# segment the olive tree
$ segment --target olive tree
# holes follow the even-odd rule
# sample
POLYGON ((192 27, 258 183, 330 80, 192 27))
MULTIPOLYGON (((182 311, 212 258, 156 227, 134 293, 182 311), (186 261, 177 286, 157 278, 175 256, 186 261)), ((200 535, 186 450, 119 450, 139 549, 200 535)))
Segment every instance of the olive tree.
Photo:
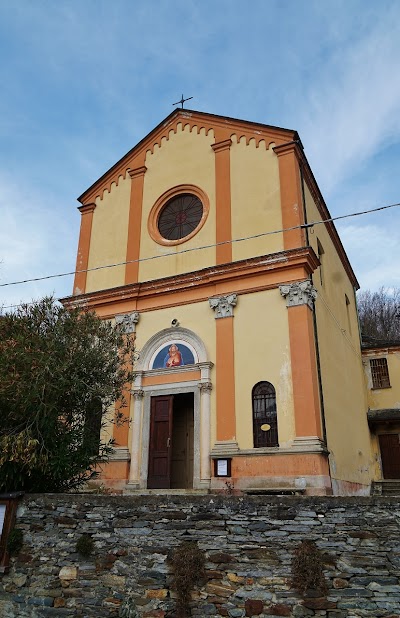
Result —
POLYGON ((46 298, 36 303, 23 305, 13 313, 0 315, 0 491, 23 490, 29 492, 59 492, 76 488, 97 474, 98 465, 107 460, 112 449, 112 440, 103 438, 101 429, 106 422, 126 422, 124 411, 124 389, 131 379, 133 340, 105 320, 101 320, 92 312, 79 308, 66 309, 51 298, 46 298))

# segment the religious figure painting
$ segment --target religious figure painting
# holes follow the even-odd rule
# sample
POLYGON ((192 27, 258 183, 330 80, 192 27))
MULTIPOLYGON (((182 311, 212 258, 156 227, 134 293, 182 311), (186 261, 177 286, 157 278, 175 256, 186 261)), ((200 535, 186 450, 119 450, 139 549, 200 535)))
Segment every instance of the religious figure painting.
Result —
POLYGON ((177 367, 188 364, 194 364, 195 361, 193 353, 188 347, 181 343, 172 342, 161 349, 157 354, 152 365, 152 369, 177 367))

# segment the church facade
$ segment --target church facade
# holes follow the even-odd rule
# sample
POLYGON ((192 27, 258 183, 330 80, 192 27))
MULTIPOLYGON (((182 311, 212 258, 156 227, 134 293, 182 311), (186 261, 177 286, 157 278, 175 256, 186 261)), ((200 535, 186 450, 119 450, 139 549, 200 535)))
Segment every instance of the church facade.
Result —
POLYGON ((332 221, 319 224, 330 216, 295 131, 183 109, 174 111, 79 198, 82 217, 73 295, 62 300, 67 307, 82 302, 103 318, 122 322, 126 332, 135 332, 137 356, 129 398, 129 424, 113 428, 115 443, 113 459, 102 469, 102 482, 117 490, 142 491, 148 489, 258 492, 284 490, 315 494, 368 493, 371 480, 372 454, 366 412, 367 407, 355 299, 357 282, 332 221))

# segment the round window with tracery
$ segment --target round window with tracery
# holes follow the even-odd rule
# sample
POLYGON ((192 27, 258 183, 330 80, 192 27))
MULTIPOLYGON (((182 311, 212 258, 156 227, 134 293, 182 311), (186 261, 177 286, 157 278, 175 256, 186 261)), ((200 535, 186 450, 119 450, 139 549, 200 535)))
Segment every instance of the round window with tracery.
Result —
POLYGON ((183 239, 193 233, 199 225, 203 216, 203 205, 200 199, 195 195, 188 193, 184 193, 173 197, 169 200, 161 210, 158 219, 157 225, 160 235, 165 239, 171 241, 183 239))

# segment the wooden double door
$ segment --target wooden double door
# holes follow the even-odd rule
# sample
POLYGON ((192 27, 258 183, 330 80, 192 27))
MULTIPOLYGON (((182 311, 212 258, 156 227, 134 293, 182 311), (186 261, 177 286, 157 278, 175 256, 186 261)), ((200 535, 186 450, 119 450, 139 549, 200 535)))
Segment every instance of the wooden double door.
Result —
POLYGON ((149 452, 147 488, 188 489, 193 487, 194 426, 194 393, 184 393, 179 394, 151 397, 149 452))
POLYGON ((396 433, 392 433, 390 434, 379 434, 379 441, 381 456, 383 475, 384 479, 400 479, 400 434, 396 433))

